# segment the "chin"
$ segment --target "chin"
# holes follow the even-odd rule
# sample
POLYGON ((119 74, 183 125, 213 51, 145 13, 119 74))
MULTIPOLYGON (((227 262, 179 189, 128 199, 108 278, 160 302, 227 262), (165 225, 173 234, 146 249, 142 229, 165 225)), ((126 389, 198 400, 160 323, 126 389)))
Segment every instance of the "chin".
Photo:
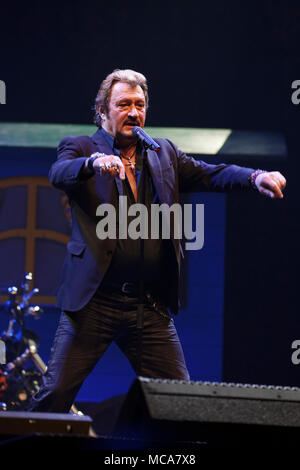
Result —
POLYGON ((121 136, 126 137, 133 137, 132 131, 133 127, 126 130, 123 130, 120 134, 121 136))

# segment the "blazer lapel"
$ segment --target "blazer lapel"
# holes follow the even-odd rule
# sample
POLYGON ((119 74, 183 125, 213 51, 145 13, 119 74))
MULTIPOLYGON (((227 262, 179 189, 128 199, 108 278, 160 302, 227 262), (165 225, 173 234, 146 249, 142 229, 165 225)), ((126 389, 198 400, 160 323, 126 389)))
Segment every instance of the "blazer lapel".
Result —
POLYGON ((156 189, 160 202, 162 203, 166 202, 166 197, 164 188, 161 168, 158 156, 156 152, 151 150, 146 150, 147 156, 147 160, 152 178, 153 183, 156 189))
MULTIPOLYGON (((159 159, 158 155, 155 151, 147 150, 147 159, 151 174, 154 186, 155 186, 160 202, 169 204, 163 180, 161 165, 159 159)), ((173 234, 171 238, 178 264, 180 267, 180 252, 183 256, 182 248, 178 239, 175 240, 173 234)), ((171 228, 171 233, 172 234, 172 226, 171 228)))

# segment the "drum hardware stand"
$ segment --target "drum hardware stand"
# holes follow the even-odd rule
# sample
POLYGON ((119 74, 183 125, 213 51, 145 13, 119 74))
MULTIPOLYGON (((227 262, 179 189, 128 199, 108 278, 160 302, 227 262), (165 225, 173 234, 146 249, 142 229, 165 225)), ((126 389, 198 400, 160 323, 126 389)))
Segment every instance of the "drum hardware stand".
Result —
MULTIPOLYGON (((15 329, 16 326, 20 327, 22 333, 22 337, 21 341, 15 341, 19 349, 22 345, 22 341, 26 346, 22 353, 12 360, 4 365, 4 374, 2 371, 2 378, 6 383, 5 391, 9 394, 9 387, 6 380, 12 373, 17 372, 21 375, 21 379, 26 378, 26 370, 21 368, 27 361, 31 360, 38 372, 43 376, 46 372, 48 368, 38 353, 38 345, 39 339, 35 333, 25 328, 24 316, 30 315, 37 319, 42 311, 39 306, 33 306, 29 305, 29 298, 40 290, 37 287, 30 291, 30 284, 32 280, 32 273, 25 273, 21 289, 21 293, 22 297, 20 303, 17 300, 18 289, 14 286, 8 288, 9 299, 6 303, 5 307, 10 316, 7 330, 0 336, 2 342, 7 347, 10 343, 8 341, 15 340, 17 335, 15 329)), ((39 386, 36 380, 30 387, 24 383, 25 393, 32 395, 37 391, 39 386)), ((83 416, 84 414, 73 404, 70 410, 74 415, 83 416)), ((98 437, 91 426, 88 434, 92 437, 98 437)), ((2 402, 2 410, 7 410, 7 403, 2 402)))

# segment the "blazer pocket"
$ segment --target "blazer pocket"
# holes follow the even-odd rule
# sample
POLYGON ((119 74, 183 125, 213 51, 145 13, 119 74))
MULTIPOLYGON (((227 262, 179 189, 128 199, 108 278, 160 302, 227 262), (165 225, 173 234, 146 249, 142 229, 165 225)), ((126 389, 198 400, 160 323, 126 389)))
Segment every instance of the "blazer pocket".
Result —
POLYGON ((73 255, 78 256, 82 255, 86 247, 86 243, 80 241, 76 241, 72 240, 67 244, 67 251, 73 255))

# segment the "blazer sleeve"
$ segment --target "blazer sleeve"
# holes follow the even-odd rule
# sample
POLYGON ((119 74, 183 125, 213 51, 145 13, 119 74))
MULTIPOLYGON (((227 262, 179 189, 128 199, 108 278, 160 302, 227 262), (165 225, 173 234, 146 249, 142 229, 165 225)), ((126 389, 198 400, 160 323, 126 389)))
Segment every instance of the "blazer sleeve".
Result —
POLYGON ((224 192, 235 190, 252 189, 249 177, 255 170, 251 168, 243 167, 232 164, 209 164, 203 161, 194 159, 178 149, 174 144, 169 141, 175 151, 179 178, 179 183, 180 191, 198 191, 196 190, 224 192))
POLYGON ((49 173, 49 180, 54 186, 67 192, 77 189, 83 182, 90 178, 90 176, 83 174, 82 169, 86 159, 90 155, 84 155, 83 147, 81 141, 82 137, 67 136, 62 139, 58 146, 58 154, 56 162, 51 167, 49 173))

